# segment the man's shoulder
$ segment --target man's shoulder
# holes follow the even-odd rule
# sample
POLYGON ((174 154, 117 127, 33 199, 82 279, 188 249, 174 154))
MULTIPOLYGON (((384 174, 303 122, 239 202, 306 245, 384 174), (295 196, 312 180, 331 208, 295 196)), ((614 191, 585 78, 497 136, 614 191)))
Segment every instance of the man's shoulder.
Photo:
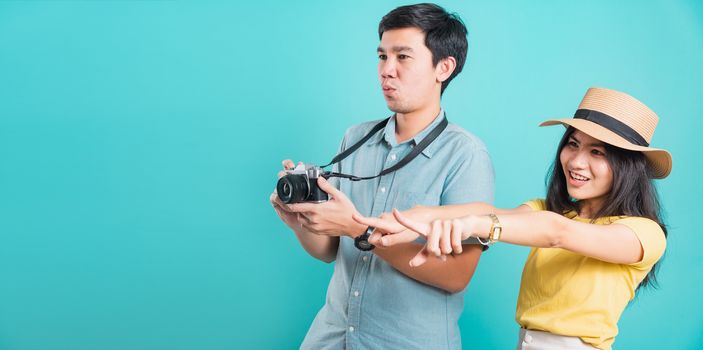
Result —
POLYGON ((480 138, 472 133, 457 125, 450 122, 445 131, 446 135, 446 143, 452 145, 456 148, 472 152, 479 151, 488 152, 486 146, 480 138))
POLYGON ((352 125, 346 130, 345 135, 346 137, 350 137, 354 138, 357 134, 362 136, 366 134, 376 125, 387 118, 372 120, 352 125))

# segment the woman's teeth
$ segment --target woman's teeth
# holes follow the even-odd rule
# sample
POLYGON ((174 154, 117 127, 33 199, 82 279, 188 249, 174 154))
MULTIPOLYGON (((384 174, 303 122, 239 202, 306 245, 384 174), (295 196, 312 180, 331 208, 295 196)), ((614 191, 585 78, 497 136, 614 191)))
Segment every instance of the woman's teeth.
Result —
POLYGON ((588 181, 589 179, 585 177, 579 175, 572 172, 569 172, 571 178, 580 181, 588 181))

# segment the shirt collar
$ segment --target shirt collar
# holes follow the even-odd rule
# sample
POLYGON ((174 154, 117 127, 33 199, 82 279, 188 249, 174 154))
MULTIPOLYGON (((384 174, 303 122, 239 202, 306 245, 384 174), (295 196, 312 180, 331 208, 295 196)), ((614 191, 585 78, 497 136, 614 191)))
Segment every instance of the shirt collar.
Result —
POLYGON ((377 144, 386 139, 386 133, 387 135, 389 129, 394 131, 395 129, 395 115, 392 115, 389 120, 384 129, 381 129, 381 132, 377 132, 366 142, 366 146, 369 146, 377 144))
MULTIPOLYGON (((394 114, 388 122, 382 133, 378 133, 369 140, 367 144, 370 145, 378 143, 383 140, 392 147, 394 147, 398 145, 395 135, 396 121, 396 117, 394 114)), ((405 142, 410 142, 414 146, 420 143, 441 121, 444 116, 444 110, 441 108, 439 113, 431 123, 411 139, 405 142)), ((433 142, 421 152, 422 154, 429 158, 431 158, 437 143, 433 142)))

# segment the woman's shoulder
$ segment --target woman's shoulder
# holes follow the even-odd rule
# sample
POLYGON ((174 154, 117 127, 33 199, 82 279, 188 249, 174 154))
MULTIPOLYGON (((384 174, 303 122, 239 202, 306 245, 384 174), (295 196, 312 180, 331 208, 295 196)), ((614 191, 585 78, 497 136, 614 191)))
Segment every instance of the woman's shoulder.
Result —
POLYGON ((532 199, 521 204, 525 205, 531 208, 532 210, 537 211, 542 211, 547 210, 546 203, 545 199, 541 199, 537 198, 538 199, 532 199))
POLYGON ((651 219, 645 217, 631 216, 620 216, 618 217, 613 217, 610 223, 616 224, 620 224, 625 225, 629 227, 635 231, 646 231, 654 233, 663 235, 663 230, 661 226, 655 221, 651 219))
POLYGON ((651 268, 663 255, 667 245, 664 231, 660 225, 655 221, 649 218, 632 216, 624 216, 612 222, 618 224, 624 225, 630 228, 640 242, 643 252, 642 260, 630 266, 640 269, 647 270, 651 268))

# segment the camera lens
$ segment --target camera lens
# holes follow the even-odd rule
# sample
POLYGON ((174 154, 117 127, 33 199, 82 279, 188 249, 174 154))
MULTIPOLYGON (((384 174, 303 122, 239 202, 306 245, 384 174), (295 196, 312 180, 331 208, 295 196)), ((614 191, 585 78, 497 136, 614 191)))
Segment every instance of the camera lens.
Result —
POLYGON ((282 202, 287 204, 292 203, 302 202, 308 195, 309 190, 307 178, 302 175, 296 175, 290 174, 280 178, 277 184, 277 192, 278 196, 282 202))
POLYGON ((290 197, 291 193, 291 188, 287 182, 283 184, 283 190, 282 192, 284 196, 289 197, 290 197))

